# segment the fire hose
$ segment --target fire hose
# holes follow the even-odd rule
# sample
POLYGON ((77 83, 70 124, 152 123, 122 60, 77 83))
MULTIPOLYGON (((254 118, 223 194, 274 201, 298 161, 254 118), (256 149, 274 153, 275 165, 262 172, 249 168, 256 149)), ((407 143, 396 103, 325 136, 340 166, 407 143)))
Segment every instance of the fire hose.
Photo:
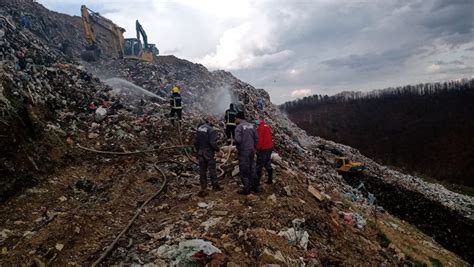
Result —
MULTIPOLYGON (((216 168, 218 169, 220 173, 217 176, 217 178, 219 178, 223 176, 225 172, 224 171, 221 166, 225 165, 229 159, 232 152, 232 151, 229 147, 229 150, 226 159, 222 164, 218 164, 216 168)), ((181 126, 182 125, 178 124, 178 131, 179 139, 181 147, 188 147, 183 144, 183 143, 181 131, 181 126)), ((198 165, 199 165, 197 161, 189 154, 189 153, 185 148, 185 153, 187 158, 192 162, 198 165)), ((231 147, 233 144, 233 140, 231 140, 231 147)))
POLYGON ((100 154, 119 155, 128 155, 144 153, 150 153, 159 151, 163 150, 184 148, 185 149, 189 147, 190 146, 176 146, 160 147, 156 149, 146 150, 137 151, 125 152, 105 151, 97 150, 95 149, 82 146, 79 144, 77 144, 77 148, 91 152, 92 152, 100 154))
POLYGON ((165 187, 168 181, 166 176, 164 172, 157 166, 157 164, 169 162, 175 163, 179 163, 179 162, 172 160, 162 160, 154 164, 155 169, 159 171, 163 177, 163 181, 161 187, 144 202, 136 211, 134 215, 130 220, 126 226, 114 240, 95 262, 91 265, 94 267, 98 266, 113 250, 117 244, 120 238, 129 230, 133 223, 138 217, 140 213, 147 204, 161 193, 165 187))

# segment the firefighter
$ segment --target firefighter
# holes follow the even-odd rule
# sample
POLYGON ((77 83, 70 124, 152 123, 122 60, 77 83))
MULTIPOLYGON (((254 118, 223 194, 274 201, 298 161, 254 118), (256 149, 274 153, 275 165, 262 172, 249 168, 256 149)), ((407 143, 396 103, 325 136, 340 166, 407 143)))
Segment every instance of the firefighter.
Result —
POLYGON ((230 144, 232 139, 234 139, 235 135, 235 127, 236 129, 235 116, 237 115, 237 111, 234 108, 234 104, 230 104, 230 108, 229 109, 225 111, 225 116, 224 116, 226 127, 225 131, 226 133, 227 140, 227 144, 230 144))
POLYGON ((201 190, 198 194, 198 196, 203 197, 208 195, 207 190, 207 184, 208 182, 207 177, 208 173, 212 185, 213 191, 219 191, 223 189, 218 185, 217 176, 215 156, 215 152, 219 150, 217 142, 217 133, 213 127, 215 120, 211 115, 205 119, 205 123, 199 125, 197 129, 195 147, 198 153, 199 166, 200 172, 200 180, 201 190))
POLYGON ((243 188, 238 194, 247 195, 251 193, 251 191, 257 193, 261 192, 256 180, 255 165, 255 147, 258 142, 258 138, 256 130, 254 125, 250 123, 245 120, 245 116, 243 112, 239 111, 236 116, 236 122, 237 126, 235 130, 235 141, 239 156, 239 166, 240 172, 243 188))
POLYGON ((170 118, 174 126, 176 119, 181 122, 182 116, 182 101, 180 92, 180 88, 177 86, 173 86, 173 87, 171 91, 170 103, 171 109, 170 118))
POLYGON ((271 156, 273 148, 272 132, 271 128, 264 120, 263 116, 260 116, 258 122, 257 132, 259 139, 259 141, 256 147, 257 152, 256 153, 257 158, 256 165, 257 182, 259 185, 262 175, 262 171, 264 167, 267 172, 268 176, 266 183, 271 184, 273 183, 273 172, 271 164, 271 156))

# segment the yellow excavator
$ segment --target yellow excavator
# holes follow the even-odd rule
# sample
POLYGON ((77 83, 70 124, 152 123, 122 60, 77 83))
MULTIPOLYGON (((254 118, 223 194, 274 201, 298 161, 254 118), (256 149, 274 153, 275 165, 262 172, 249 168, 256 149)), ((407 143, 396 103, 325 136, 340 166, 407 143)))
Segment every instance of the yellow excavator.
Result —
POLYGON ((159 52, 155 45, 148 43, 148 39, 146 33, 141 25, 137 19, 136 22, 136 26, 137 38, 129 38, 125 39, 125 45, 124 50, 125 58, 142 60, 146 61, 151 62, 158 56, 159 52), (143 39, 143 47, 140 39, 140 35, 143 39))
POLYGON ((126 30, 113 23, 112 21, 89 9, 85 5, 81 5, 81 13, 84 29, 86 39, 88 44, 85 50, 81 54, 81 59, 88 61, 95 61, 99 60, 101 52, 98 46, 96 36, 92 25, 97 25, 110 32, 112 36, 111 44, 115 50, 118 59, 135 59, 150 62, 154 61, 159 52, 155 45, 148 43, 147 36, 143 28, 137 20, 136 22, 137 38, 124 38, 123 34, 126 30), (144 46, 141 45, 140 34, 143 38, 144 42, 144 46))
POLYGON ((353 162, 348 159, 345 157, 336 157, 335 162, 335 167, 338 173, 343 174, 357 174, 361 173, 366 169, 365 164, 358 162, 353 162))

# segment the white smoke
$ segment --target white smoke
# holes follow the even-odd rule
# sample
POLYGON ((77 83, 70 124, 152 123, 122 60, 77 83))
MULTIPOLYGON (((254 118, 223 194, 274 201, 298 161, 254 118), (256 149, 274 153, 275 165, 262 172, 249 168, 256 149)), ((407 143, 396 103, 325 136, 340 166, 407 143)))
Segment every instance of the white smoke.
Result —
POLYGON ((216 88, 214 88, 212 96, 210 100, 215 105, 211 105, 211 109, 209 111, 211 114, 216 115, 223 115, 227 109, 228 109, 231 102, 232 97, 231 96, 231 86, 227 85, 216 88))

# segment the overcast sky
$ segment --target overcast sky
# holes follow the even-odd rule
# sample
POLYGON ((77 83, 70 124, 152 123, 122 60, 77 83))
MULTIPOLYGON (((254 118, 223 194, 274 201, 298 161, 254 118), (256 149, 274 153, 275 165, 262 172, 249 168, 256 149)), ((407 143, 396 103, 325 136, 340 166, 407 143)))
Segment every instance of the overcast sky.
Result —
POLYGON ((310 94, 333 94, 346 90, 368 90, 408 84, 474 77, 474 0, 379 0, 358 1, 354 0, 270 1, 226 0, 130 0, 126 1, 110 0, 38 0, 52 10, 79 16, 80 4, 84 4, 115 22, 126 29, 126 37, 135 37, 135 19, 139 20, 148 34, 150 42, 157 44, 161 54, 172 54, 191 61, 201 63, 210 69, 222 69, 230 71, 238 78, 259 88, 264 88, 269 92, 273 102, 277 104, 310 94))

